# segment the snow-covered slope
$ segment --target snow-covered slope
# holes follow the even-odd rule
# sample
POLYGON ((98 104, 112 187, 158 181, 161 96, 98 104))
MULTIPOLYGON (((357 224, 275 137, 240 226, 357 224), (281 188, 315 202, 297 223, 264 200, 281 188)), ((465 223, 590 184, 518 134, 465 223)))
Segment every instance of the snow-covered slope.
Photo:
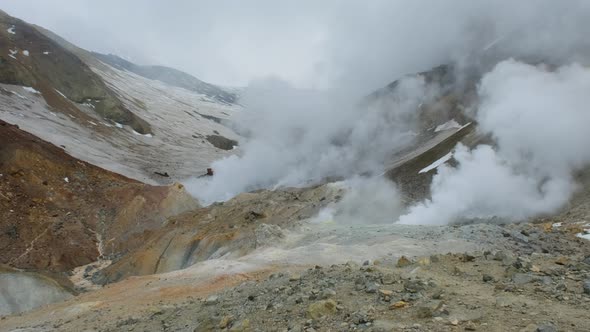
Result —
MULTIPOLYGON (((227 125, 235 112, 239 111, 240 107, 226 102, 221 102, 208 96, 137 75, 129 71, 116 69, 94 58, 90 53, 77 47, 41 28, 19 21, 21 25, 42 33, 23 35, 22 38, 43 38, 45 44, 51 44, 51 49, 59 49, 61 53, 49 52, 31 52, 26 58, 34 63, 38 57, 46 61, 60 62, 57 56, 76 58, 81 68, 89 72, 107 88, 127 112, 147 123, 150 129, 149 134, 142 134, 130 126, 119 123, 97 111, 103 100, 80 101, 71 99, 67 93, 54 86, 44 85, 39 93, 34 87, 21 86, 20 82, 0 79, 0 94, 0 118, 64 149, 73 156, 101 167, 147 183, 168 183, 204 173, 212 161, 231 153, 239 138, 227 125)), ((0 41, 10 44, 12 38, 0 34, 0 41)), ((67 72, 59 79, 67 81, 71 75, 67 72)), ((76 72, 77 68, 69 68, 70 72, 76 72)), ((22 42, 35 43, 34 39, 22 42)), ((63 75, 60 71, 54 75, 63 75)))

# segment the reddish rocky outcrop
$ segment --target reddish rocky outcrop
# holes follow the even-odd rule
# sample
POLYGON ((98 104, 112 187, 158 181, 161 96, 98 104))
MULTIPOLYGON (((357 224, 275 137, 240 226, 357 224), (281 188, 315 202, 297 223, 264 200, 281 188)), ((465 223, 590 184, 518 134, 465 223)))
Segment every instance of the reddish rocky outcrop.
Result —
POLYGON ((0 121, 0 248, 3 253, 0 257, 0 263, 19 268, 55 271, 65 271, 97 260, 99 256, 116 257, 136 247, 169 217, 198 206, 196 201, 185 192, 182 185, 162 186, 150 186, 108 171, 71 157, 60 148, 43 141, 5 122, 0 121))

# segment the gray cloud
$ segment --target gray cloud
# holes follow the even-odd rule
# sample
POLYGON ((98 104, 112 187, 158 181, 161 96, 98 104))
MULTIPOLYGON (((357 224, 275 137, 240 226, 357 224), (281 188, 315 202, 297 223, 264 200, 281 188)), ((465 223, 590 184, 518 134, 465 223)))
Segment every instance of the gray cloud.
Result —
POLYGON ((456 168, 441 166, 431 185, 432 199, 413 206, 408 215, 403 216, 399 221, 409 224, 443 224, 455 221, 460 218, 482 218, 499 217, 505 220, 516 221, 539 215, 552 213, 564 205, 576 190, 576 185, 572 174, 590 163, 590 151, 585 147, 590 138, 587 125, 590 121, 588 106, 590 99, 587 92, 590 87, 590 70, 577 64, 561 67, 552 72, 541 66, 537 67, 510 60, 499 64, 483 78, 479 87, 479 95, 483 99, 475 117, 483 133, 490 133, 498 143, 497 150, 487 145, 480 145, 472 151, 460 145, 455 149, 455 158, 460 165, 456 168))
POLYGON ((500 48, 538 53, 550 49, 552 54, 571 54, 571 47, 590 27, 590 2, 579 0, 562 1, 532 0, 515 2, 506 0, 482 1, 459 0, 450 2, 436 1, 403 1, 377 0, 369 1, 306 0, 290 2, 266 0, 248 1, 206 1, 102 0, 4 0, 1 8, 12 14, 51 29, 84 48, 128 56, 140 63, 163 64, 183 69, 205 80, 228 85, 244 85, 254 79, 273 75, 300 87, 344 86, 369 91, 404 74, 426 69, 451 59, 464 58, 476 48, 482 48, 503 36, 502 42, 493 47, 497 52, 500 48))

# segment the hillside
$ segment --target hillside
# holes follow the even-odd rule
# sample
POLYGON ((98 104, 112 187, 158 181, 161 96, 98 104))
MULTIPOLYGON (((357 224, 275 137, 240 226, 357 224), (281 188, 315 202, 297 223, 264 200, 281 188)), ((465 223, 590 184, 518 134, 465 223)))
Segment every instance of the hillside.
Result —
POLYGON ((107 169, 144 182, 169 184, 205 171, 212 161, 230 153, 232 148, 238 144, 239 138, 229 127, 229 119, 241 107, 219 102, 202 93, 198 93, 140 76, 128 71, 112 67, 95 58, 91 53, 78 47, 49 31, 2 14, 4 24, 0 34, 0 45, 4 45, 3 56, 9 57, 1 65, 5 74, 0 77, 0 84, 3 92, 0 96, 0 119, 13 123, 49 142, 59 146, 65 146, 67 152, 75 157, 107 169), (16 47, 20 52, 14 59, 8 56, 16 47), (8 33, 13 25, 15 34, 8 33))
POLYGON ((19 85, 33 88, 41 92, 50 105, 58 109, 71 107, 70 102, 89 105, 94 111, 104 119, 129 125, 140 133, 147 134, 151 132, 149 124, 125 108, 119 99, 87 65, 72 53, 52 41, 38 31, 32 26, 20 20, 11 17, 0 11, 0 51, 2 55, 0 70, 0 83, 19 85))
POLYGON ((143 66, 137 65, 112 54, 108 55, 92 52, 92 55, 101 61, 117 69, 128 71, 143 77, 154 80, 158 80, 171 86, 182 88, 204 95, 219 102, 227 104, 235 104, 237 101, 237 96, 218 87, 202 81, 187 73, 172 68, 161 66, 143 66))

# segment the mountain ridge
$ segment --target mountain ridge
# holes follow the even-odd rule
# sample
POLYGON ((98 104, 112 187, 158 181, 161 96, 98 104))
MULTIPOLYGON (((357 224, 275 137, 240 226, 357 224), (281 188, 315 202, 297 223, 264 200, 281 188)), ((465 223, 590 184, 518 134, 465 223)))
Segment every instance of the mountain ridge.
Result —
POLYGON ((215 85, 203 81, 189 74, 177 69, 165 66, 157 65, 138 65, 113 54, 105 54, 94 52, 90 53, 99 60, 118 69, 129 71, 146 78, 160 81, 176 87, 184 88, 188 90, 203 94, 210 98, 226 104, 236 104, 239 97, 235 94, 227 91, 215 85))

